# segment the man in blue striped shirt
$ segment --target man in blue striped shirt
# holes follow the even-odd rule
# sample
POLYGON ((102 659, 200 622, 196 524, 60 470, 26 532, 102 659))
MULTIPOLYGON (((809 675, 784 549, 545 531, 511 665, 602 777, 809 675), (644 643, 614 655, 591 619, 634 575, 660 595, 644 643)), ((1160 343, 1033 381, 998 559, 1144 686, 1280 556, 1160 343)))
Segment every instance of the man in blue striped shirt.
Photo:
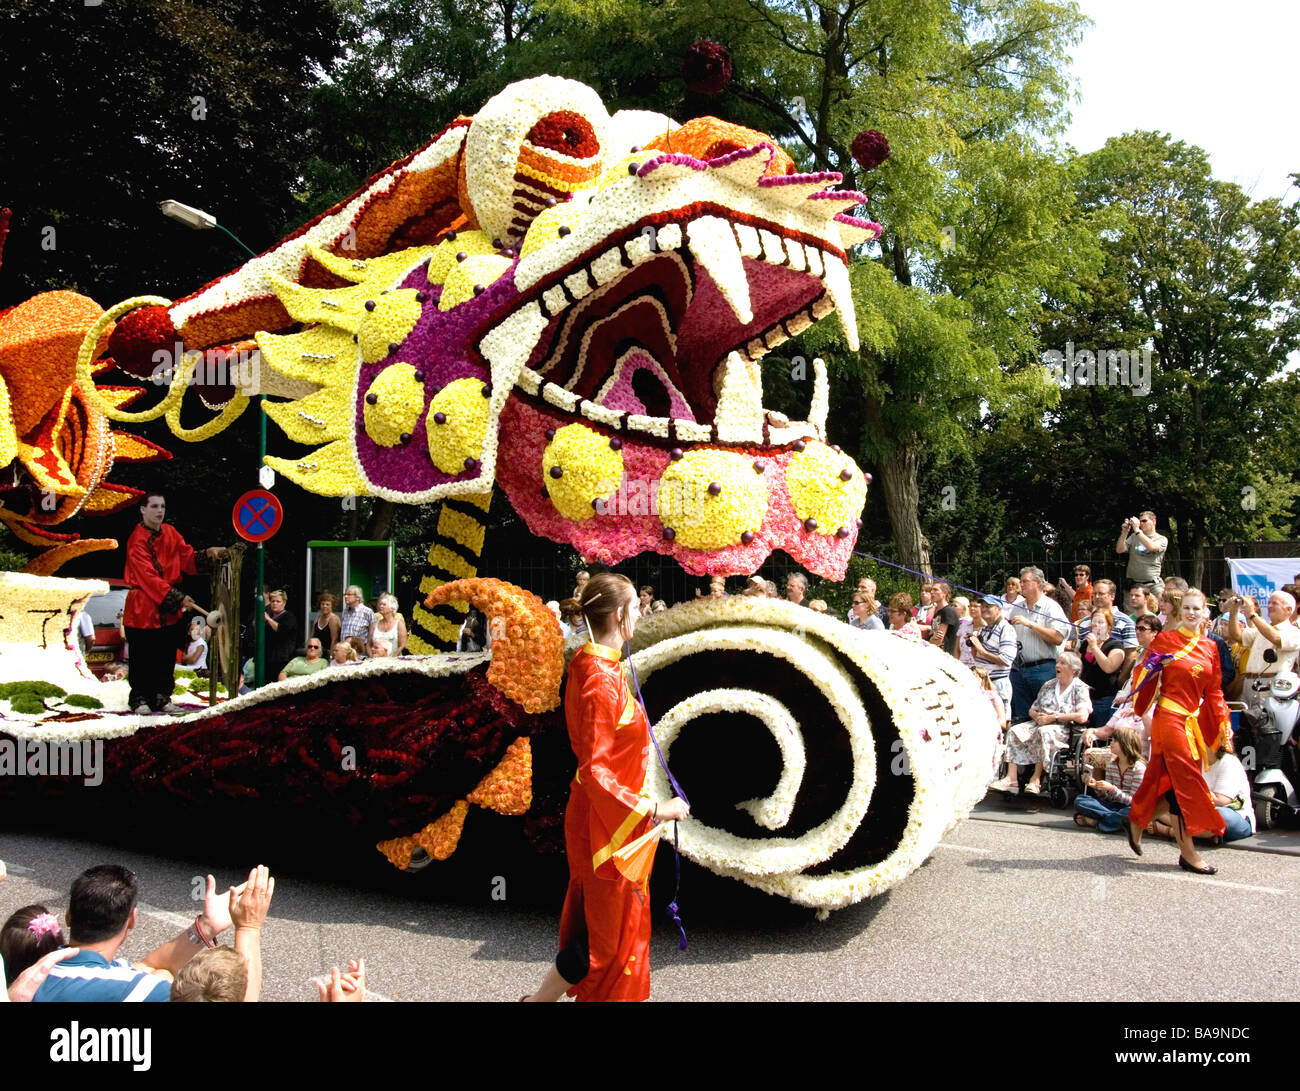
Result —
POLYGON ((115 956, 137 922, 138 883, 133 872, 116 865, 103 865, 86 870, 73 883, 67 916, 70 944, 81 952, 56 964, 32 999, 36 1002, 167 1002, 171 980, 154 971, 165 970, 174 975, 199 951, 215 945, 215 936, 231 926, 227 895, 216 896, 214 878, 210 875, 203 910, 188 930, 147 954, 140 970, 115 956))
POLYGON ((972 652, 977 664, 988 669, 991 681, 1009 710, 1011 703, 1012 695, 1009 673, 1018 650, 1018 644, 1013 627, 1002 619, 1002 600, 990 594, 981 601, 980 610, 984 625, 977 635, 972 633, 969 639, 972 652))

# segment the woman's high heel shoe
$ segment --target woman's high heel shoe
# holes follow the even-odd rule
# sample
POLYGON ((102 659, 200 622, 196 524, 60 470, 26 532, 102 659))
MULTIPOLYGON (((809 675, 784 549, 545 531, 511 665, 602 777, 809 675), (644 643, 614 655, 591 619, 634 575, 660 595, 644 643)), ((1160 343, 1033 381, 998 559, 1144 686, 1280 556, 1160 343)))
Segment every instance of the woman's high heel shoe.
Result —
POLYGON ((1135 838, 1133 832, 1133 824, 1130 820, 1125 822, 1125 830, 1128 840, 1129 845, 1135 855, 1142 856, 1142 850, 1140 844, 1135 838))

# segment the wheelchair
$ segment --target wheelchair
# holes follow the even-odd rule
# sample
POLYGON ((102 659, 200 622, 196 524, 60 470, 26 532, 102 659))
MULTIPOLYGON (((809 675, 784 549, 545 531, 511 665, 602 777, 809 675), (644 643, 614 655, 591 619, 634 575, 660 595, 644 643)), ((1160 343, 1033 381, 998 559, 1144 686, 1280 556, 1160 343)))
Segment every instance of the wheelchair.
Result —
POLYGON ((1084 751, 1083 736, 1089 725, 1070 724, 1069 738, 1065 747, 1054 752, 1052 759, 1045 769, 1043 786, 1045 794, 1054 807, 1067 808, 1083 790, 1082 773, 1084 769, 1083 755, 1084 751))
MULTIPOLYGON (((1081 775, 1084 766, 1083 757, 1083 736, 1089 725, 1073 725, 1069 726, 1068 741, 1064 748, 1054 752, 1051 762, 1045 764, 1042 782, 1042 797, 1048 799, 1053 806, 1060 808, 1068 807, 1076 796, 1084 790, 1081 775)), ((1029 766, 1019 768, 1018 782, 1022 785, 1027 782, 1029 766)), ((1008 767, 1004 757, 998 764, 998 778, 1004 776, 1008 767)))

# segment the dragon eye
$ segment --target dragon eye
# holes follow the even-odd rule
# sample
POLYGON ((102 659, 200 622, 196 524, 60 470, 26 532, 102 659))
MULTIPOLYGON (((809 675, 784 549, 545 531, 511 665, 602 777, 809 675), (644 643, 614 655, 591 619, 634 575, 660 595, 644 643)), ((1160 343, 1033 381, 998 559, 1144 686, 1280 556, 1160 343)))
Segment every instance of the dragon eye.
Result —
POLYGON ((527 137, 528 142, 536 147, 558 152, 574 158, 587 159, 599 154, 600 150, 599 141, 591 124, 584 116, 571 111, 558 111, 547 115, 534 124, 527 137))

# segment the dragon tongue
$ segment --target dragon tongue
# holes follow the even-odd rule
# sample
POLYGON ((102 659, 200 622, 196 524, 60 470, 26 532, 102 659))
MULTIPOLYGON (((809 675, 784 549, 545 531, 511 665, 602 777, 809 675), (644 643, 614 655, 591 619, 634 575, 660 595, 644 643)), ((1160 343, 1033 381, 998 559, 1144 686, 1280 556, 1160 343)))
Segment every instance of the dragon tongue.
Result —
POLYGON ((739 322, 746 326, 754 319, 748 282, 738 242, 730 224, 719 217, 706 216, 691 221, 687 226, 687 240, 690 251, 697 263, 707 271, 739 322))

